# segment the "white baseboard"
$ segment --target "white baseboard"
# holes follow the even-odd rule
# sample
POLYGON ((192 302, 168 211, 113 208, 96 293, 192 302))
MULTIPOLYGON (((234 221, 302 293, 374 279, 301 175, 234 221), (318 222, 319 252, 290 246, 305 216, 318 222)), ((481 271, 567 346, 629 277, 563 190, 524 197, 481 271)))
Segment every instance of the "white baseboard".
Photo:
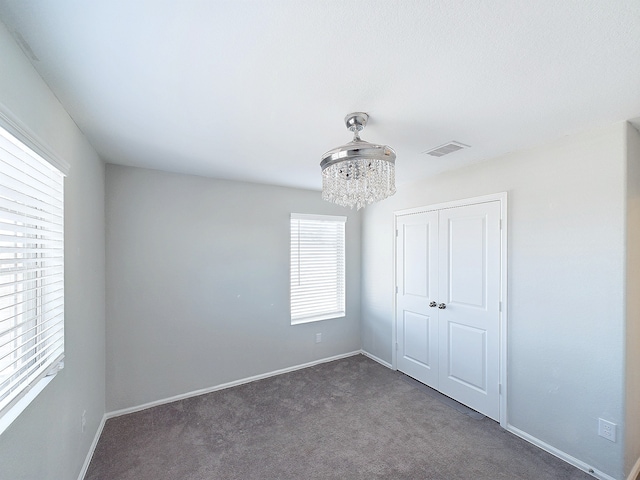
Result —
POLYGON ((365 356, 388 368, 392 370, 392 365, 389 363, 370 353, 364 350, 361 350, 361 353, 365 356))
POLYGON ((306 363, 241 379, 211 387, 197 390, 136 406, 109 412, 105 415, 107 419, 116 417, 127 414, 136 412, 157 406, 188 398, 221 390, 290 372, 356 355, 363 353, 359 350, 351 352, 321 359, 306 363))
POLYGON ((616 480, 616 479, 602 472, 566 453, 513 426, 509 424, 507 426, 507 430, 515 435, 540 448, 583 471, 584 471, 601 480, 616 480))
POLYGON ((96 448, 100 437, 102 433, 107 417, 108 416, 104 415, 99 425, 88 453, 86 457, 78 478, 78 480, 83 480, 88 468, 96 448))
POLYGON ((639 457, 626 480, 636 480, 640 474, 640 459, 639 457))

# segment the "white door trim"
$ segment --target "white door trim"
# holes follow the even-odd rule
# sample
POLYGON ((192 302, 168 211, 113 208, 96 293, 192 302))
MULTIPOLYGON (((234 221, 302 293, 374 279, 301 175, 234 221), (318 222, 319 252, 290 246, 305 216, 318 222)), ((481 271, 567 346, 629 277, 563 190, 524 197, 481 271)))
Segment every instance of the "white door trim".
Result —
POLYGON ((394 234, 393 270, 394 274, 393 307, 394 316, 392 334, 392 369, 397 371, 397 298, 396 294, 397 286, 397 264, 396 266, 398 217, 423 212, 446 209, 495 201, 500 201, 501 225, 501 241, 500 290, 500 300, 501 304, 500 315, 500 426, 506 429, 508 425, 507 407, 508 379, 507 363, 508 315, 507 276, 507 241, 508 237, 507 192, 498 193, 425 206, 401 210, 394 212, 394 220, 393 224, 394 234))

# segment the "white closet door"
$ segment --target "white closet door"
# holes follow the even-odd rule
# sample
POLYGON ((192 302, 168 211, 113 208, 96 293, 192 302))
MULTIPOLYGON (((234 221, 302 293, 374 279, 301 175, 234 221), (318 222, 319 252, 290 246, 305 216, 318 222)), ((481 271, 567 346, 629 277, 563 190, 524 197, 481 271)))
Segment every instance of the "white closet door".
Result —
POLYGON ((399 370, 495 420, 499 420, 500 406, 499 378, 500 374, 500 281, 501 264, 500 201, 490 202, 428 212, 399 216, 396 223, 398 228, 396 270, 398 291, 397 296, 397 366, 399 370))
POLYGON ((500 324, 500 208, 499 201, 439 211, 439 303, 444 303, 446 308, 439 310, 439 388, 441 392, 495 420, 499 420, 500 324))
POLYGON ((438 284, 437 247, 438 238, 437 234, 438 222, 437 212, 426 212, 399 217, 397 225, 397 284, 398 288, 397 299, 397 368, 414 378, 434 388, 438 389, 438 319, 437 310, 429 307, 430 302, 436 301, 438 284))

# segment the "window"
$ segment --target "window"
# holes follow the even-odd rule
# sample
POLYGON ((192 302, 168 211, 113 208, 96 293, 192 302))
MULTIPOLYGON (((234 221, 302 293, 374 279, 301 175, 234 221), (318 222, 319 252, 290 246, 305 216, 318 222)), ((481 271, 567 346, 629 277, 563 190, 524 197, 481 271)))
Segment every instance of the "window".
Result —
POLYGON ((345 227, 346 217, 298 214, 292 213, 290 222, 291 236, 291 323, 296 324, 345 316, 345 227))
POLYGON ((64 276, 63 235, 64 231, 63 174, 42 157, 5 130, 0 129, 0 432, 5 429, 62 366, 64 351, 64 276))

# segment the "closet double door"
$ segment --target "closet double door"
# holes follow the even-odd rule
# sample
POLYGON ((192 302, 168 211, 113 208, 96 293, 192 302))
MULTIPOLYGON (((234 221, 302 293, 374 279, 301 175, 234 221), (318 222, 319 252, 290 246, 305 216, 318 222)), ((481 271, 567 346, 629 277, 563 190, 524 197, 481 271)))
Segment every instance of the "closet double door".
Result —
POLYGON ((396 273, 397 296, 396 307, 397 368, 404 373, 495 420, 499 420, 500 406, 500 352, 501 210, 499 200, 483 203, 397 216, 396 273))

